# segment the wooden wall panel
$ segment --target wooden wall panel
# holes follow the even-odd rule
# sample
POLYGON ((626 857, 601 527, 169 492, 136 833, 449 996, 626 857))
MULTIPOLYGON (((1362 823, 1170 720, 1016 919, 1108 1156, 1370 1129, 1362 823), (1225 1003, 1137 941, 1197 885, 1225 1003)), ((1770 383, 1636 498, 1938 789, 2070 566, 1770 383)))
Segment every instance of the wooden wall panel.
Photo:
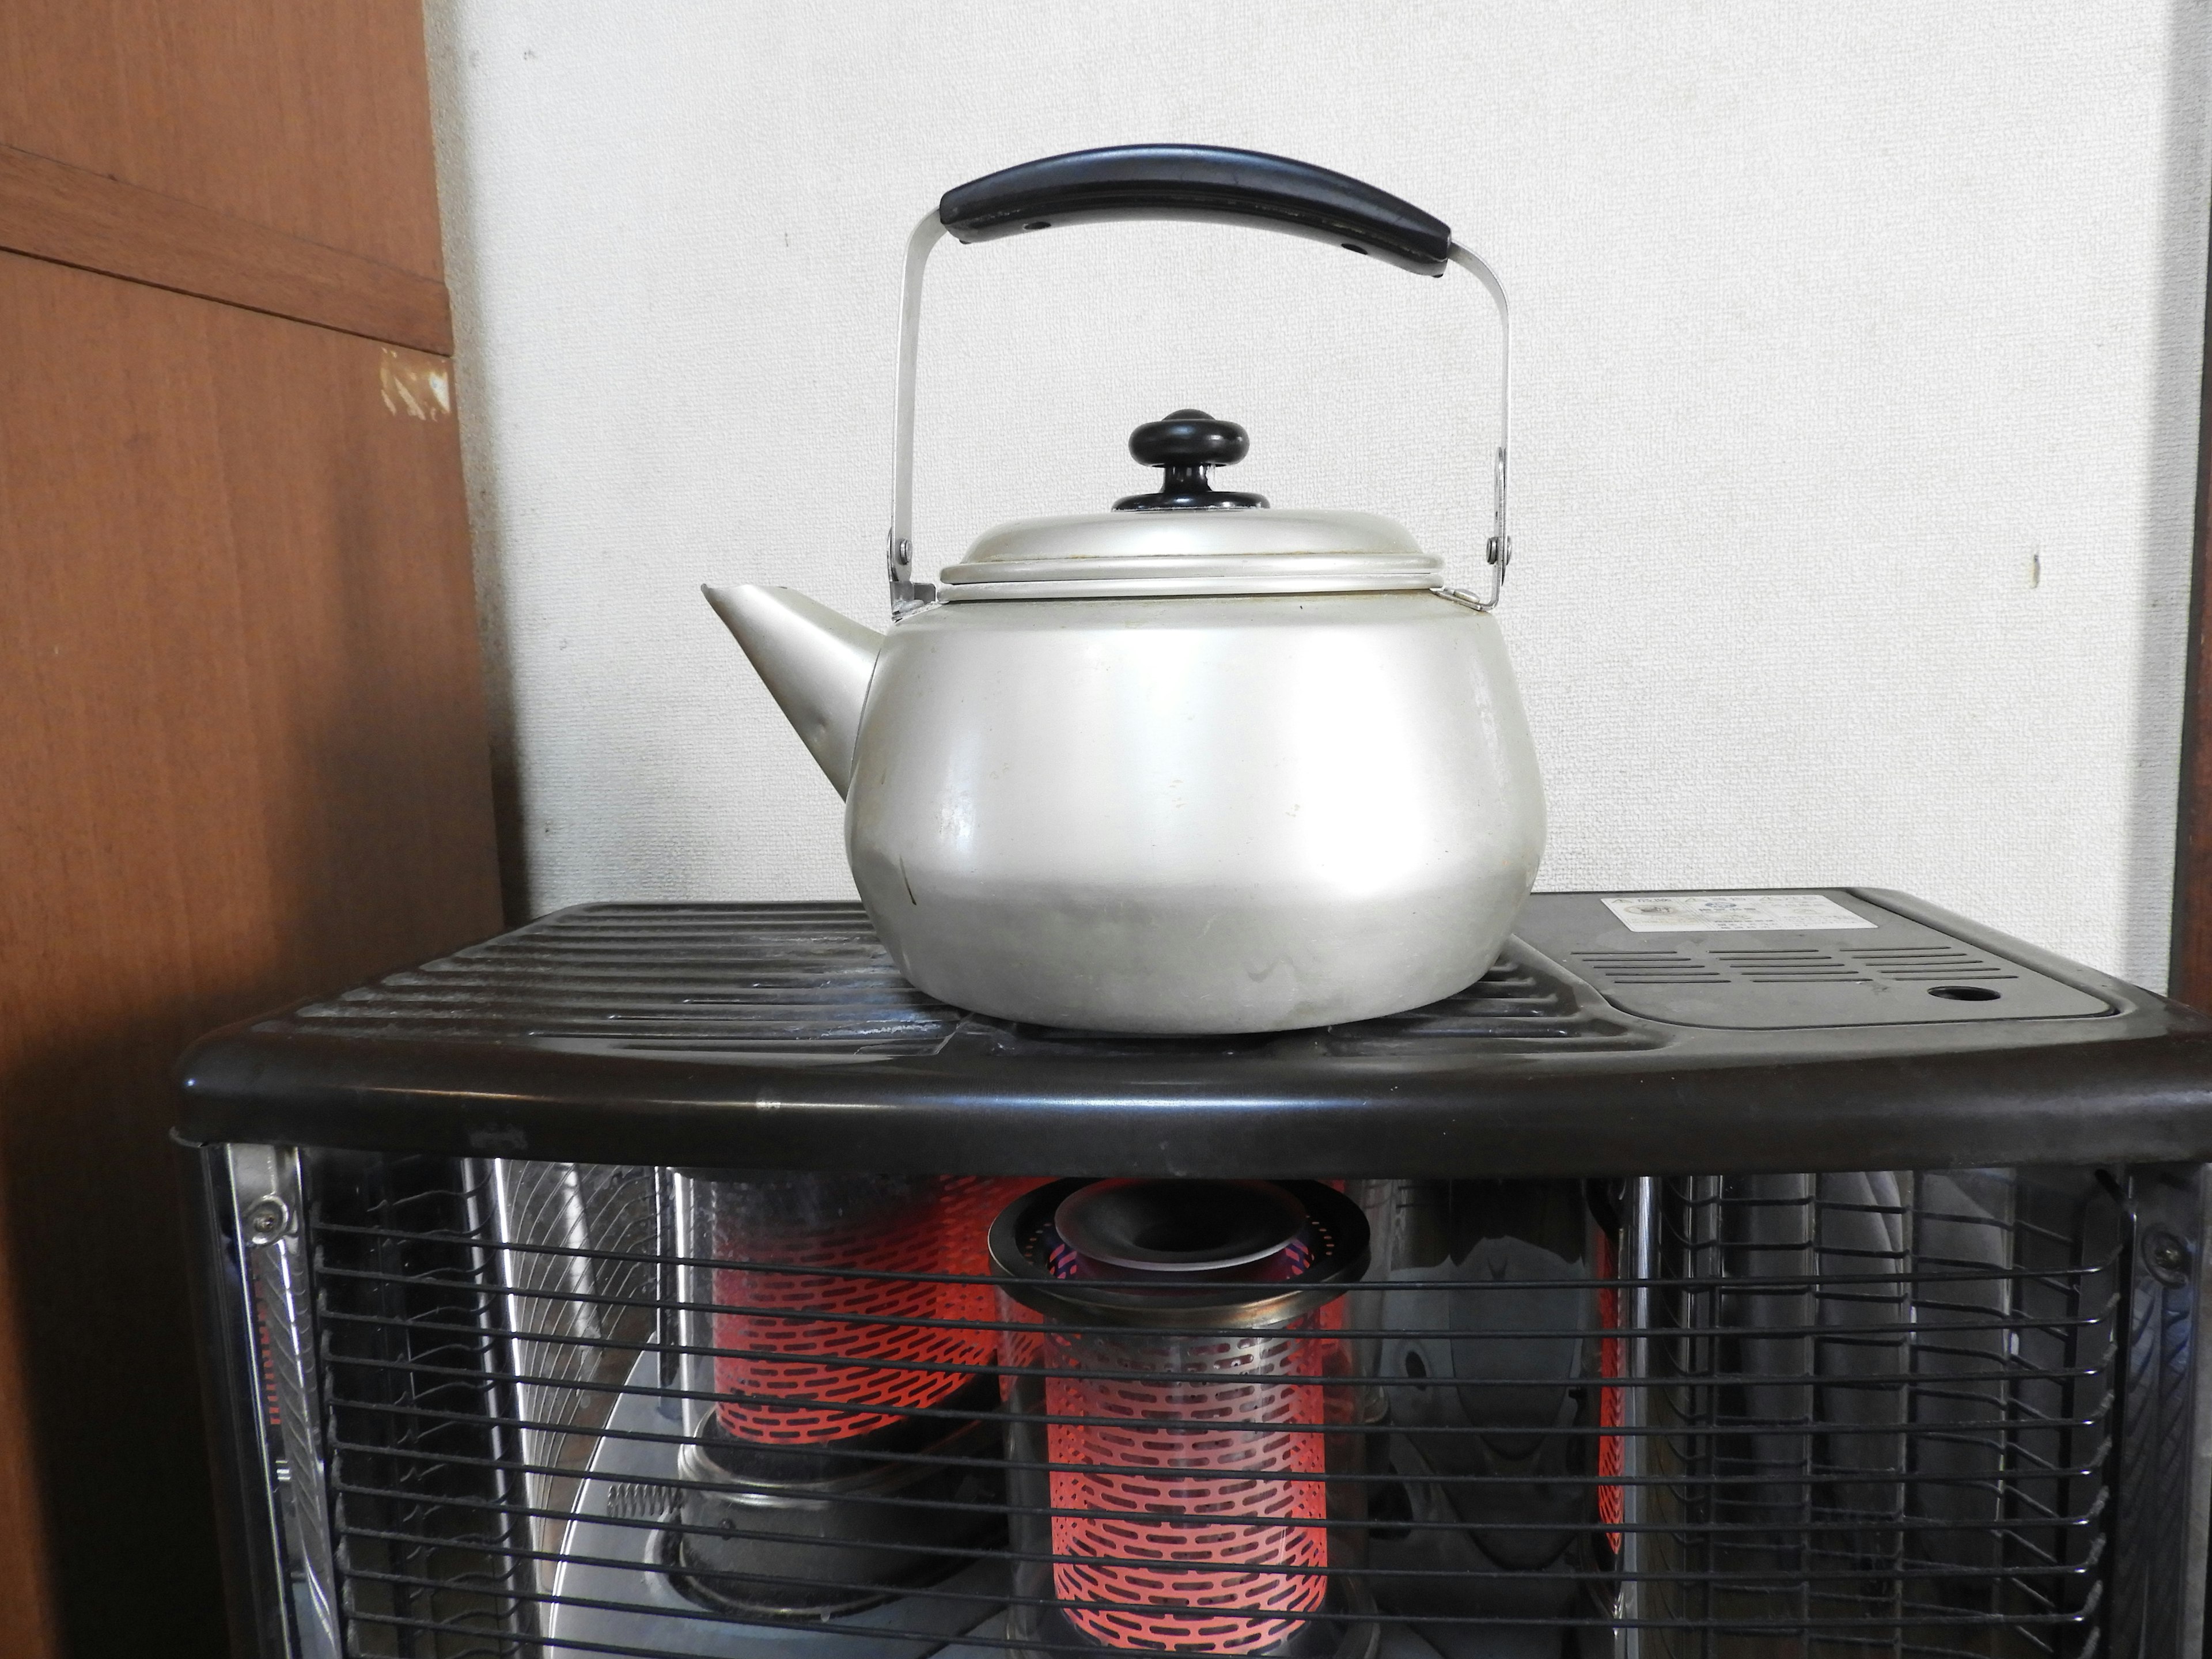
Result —
POLYGON ((2199 459, 2195 510, 2172 919, 2169 950, 2169 994, 2195 1008, 2212 1012, 2212 284, 2208 284, 2206 322, 2200 374, 2199 459))
POLYGON ((473 599, 455 430, 434 395, 444 360, 33 259, 0 254, 0 355, 9 396, 0 422, 0 1111, 1 1284, 14 1284, 24 1382, 11 1401, 0 1334, 0 1654, 14 1658, 223 1650, 170 1152, 168 1066, 190 1040, 220 1023, 453 946, 500 926, 473 599), (42 1503, 50 1517, 51 1605, 41 1605, 37 1539, 23 1524, 42 1503), (27 1491, 24 1444, 36 1445, 40 1495, 27 1491))
POLYGON ((412 274, 0 143, 0 247, 425 350, 451 355, 453 343, 447 293, 437 279, 412 274))
POLYGON ((0 143, 419 275, 442 274, 421 15, 418 0, 9 0, 0 6, 0 143))

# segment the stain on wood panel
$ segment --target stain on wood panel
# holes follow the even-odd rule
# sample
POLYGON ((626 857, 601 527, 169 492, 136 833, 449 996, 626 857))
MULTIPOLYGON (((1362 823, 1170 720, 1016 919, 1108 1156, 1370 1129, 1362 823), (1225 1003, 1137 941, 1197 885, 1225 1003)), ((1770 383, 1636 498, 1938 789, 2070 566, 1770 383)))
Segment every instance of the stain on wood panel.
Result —
MULTIPOLYGON (((157 1628, 166 1654, 223 1651, 171 1153, 169 1066, 189 1040, 217 1024, 450 948, 500 927, 482 688, 454 424, 392 410, 384 347, 360 339, 34 260, 0 254, 0 347, 15 389, 0 450, 0 516, 9 526, 0 582, 0 1204, 26 1385, 20 1410, 39 1455, 58 1621, 70 1654, 137 1651, 157 1628)), ((35 1608, 31 1553, 0 1551, 0 1605, 35 1608)), ((65 1650, 29 1621, 0 1618, 0 1654, 46 1656, 65 1650)), ((9 1462, 8 1402, 0 1396, 0 1526, 29 1501, 9 1462)))
POLYGON ((422 353, 386 348, 380 356, 380 378, 384 404, 388 411, 428 422, 445 421, 452 416, 451 367, 448 360, 422 353))

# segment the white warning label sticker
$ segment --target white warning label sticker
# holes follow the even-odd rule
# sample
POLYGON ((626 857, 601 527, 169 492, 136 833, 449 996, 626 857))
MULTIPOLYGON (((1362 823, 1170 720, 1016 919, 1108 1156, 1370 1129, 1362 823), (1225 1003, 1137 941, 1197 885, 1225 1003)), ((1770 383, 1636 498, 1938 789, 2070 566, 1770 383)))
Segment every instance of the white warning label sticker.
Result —
POLYGON ((1723 893, 1605 896, 1601 901, 1632 933, 1826 931, 1874 928, 1876 925, 1825 896, 1813 893, 1723 893))

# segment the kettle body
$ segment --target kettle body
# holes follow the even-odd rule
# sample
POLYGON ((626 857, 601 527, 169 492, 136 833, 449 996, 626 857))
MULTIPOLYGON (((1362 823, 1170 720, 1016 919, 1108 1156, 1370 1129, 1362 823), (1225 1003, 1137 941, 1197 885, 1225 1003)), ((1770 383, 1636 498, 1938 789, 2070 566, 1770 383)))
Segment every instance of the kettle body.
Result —
POLYGON ((939 999, 1001 1018, 1056 1026, 1151 1033, 1262 1032, 1358 1019, 1416 1006, 1462 989, 1488 969, 1527 895, 1543 848, 1543 805, 1534 750, 1495 618, 1428 591, 1013 601, 939 605, 899 623, 883 643, 859 721, 846 816, 847 848, 855 883, 878 932, 908 979, 939 999))
POLYGON ((706 592, 830 780, 847 797, 846 846, 854 881, 884 945, 915 986, 951 1003, 1018 1023, 1136 1034, 1235 1034, 1331 1024, 1405 1011, 1462 990, 1488 969, 1529 890, 1543 849, 1544 811, 1535 755, 1493 610, 1511 551, 1504 514, 1510 375, 1503 374, 1487 598, 1446 584, 1443 564, 1389 519, 1367 512, 1274 509, 1262 495, 1215 489, 1209 474, 1247 453, 1243 428, 1189 409, 1137 428, 1131 456, 1164 471, 1160 487, 1101 512, 1015 522, 987 532, 932 586, 915 580, 910 530, 915 376, 921 270, 939 238, 974 243, 1090 219, 1207 217, 1289 231, 1431 276, 1456 263, 1478 278, 1506 321, 1503 289, 1438 220, 1358 180, 1281 158, 1194 146, 1128 146, 1029 162, 951 191, 909 238, 900 342, 894 502, 886 563, 894 623, 882 635, 787 589, 744 586, 706 592))

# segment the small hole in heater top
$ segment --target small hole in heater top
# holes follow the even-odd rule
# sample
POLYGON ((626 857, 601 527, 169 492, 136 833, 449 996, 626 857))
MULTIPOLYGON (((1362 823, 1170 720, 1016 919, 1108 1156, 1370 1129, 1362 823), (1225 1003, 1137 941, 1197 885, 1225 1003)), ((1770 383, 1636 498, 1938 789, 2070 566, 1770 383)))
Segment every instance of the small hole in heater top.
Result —
POLYGON ((1946 1000, 1961 1001, 1985 1001, 1996 1000, 2002 994, 1995 989, 1976 985, 1946 984, 1929 987, 1929 994, 1946 1000))
POLYGON ((1028 222, 1024 227, 1025 230, 1034 231, 1050 228, 1051 221, 1036 221, 1028 222))
POLYGON ((1357 254, 1365 255, 1368 252, 1364 247, 1353 242, 1346 241, 1340 245, 1344 248, 1357 254))

